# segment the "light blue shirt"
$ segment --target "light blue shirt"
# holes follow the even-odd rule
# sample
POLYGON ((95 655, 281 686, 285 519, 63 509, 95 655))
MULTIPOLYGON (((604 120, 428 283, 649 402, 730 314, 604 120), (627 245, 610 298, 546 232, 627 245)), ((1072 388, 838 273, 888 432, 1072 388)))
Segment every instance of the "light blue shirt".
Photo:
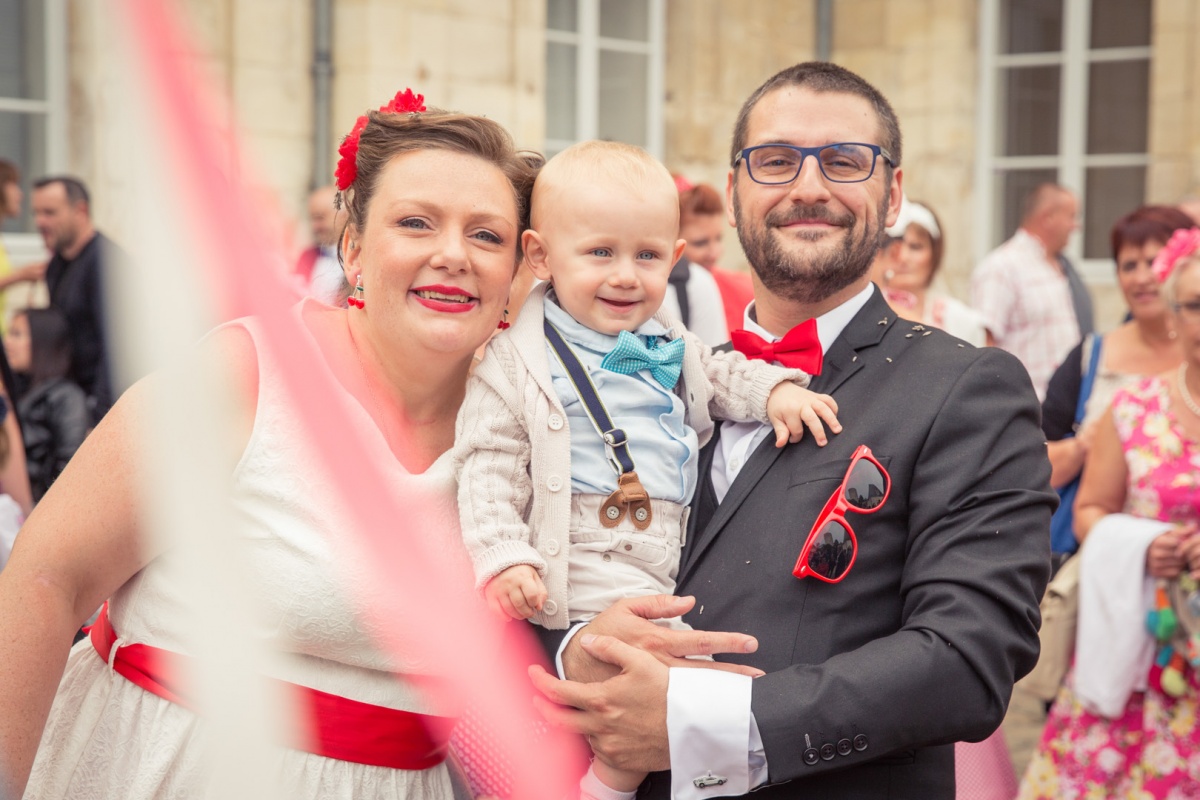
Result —
MULTIPOLYGON (((583 326, 557 304, 551 291, 544 302, 544 315, 560 332, 586 370, 614 425, 625 431, 638 477, 650 497, 686 505, 692 499, 697 481, 698 439, 696 432, 684 422, 685 408, 681 398, 655 381, 647 369, 628 376, 600 368, 601 361, 616 345, 618 339, 583 326)), ((617 474, 607 459, 606 448, 565 370, 548 342, 546 348, 554 390, 567 415, 570 432, 571 492, 608 495, 617 489, 617 474)), ((634 332, 645 339, 667 335, 669 330, 651 318, 634 332)))

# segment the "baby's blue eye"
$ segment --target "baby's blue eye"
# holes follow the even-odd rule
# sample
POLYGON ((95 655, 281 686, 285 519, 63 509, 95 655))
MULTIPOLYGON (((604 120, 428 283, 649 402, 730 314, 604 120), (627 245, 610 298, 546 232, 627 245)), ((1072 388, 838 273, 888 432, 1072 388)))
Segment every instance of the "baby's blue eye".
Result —
POLYGON ((589 252, 591 254, 600 257, 608 258, 612 256, 612 251, 607 248, 595 248, 589 252))

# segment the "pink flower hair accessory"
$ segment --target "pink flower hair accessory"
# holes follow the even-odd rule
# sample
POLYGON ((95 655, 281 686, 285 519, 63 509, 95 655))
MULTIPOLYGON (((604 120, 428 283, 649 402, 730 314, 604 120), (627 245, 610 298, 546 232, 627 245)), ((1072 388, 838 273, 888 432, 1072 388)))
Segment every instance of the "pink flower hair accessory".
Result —
POLYGON ((1164 283, 1170 275, 1178 261, 1194 254, 1200 249, 1200 228, 1176 229, 1170 239, 1154 258, 1152 264, 1153 273, 1160 283, 1164 283))
MULTIPOLYGON (((357 177, 357 167, 356 160, 361 132, 368 123, 368 117, 363 115, 358 117, 354 126, 338 148, 339 160, 335 170, 336 185, 340 191, 346 191, 357 177)), ((410 88, 406 88, 385 105, 379 108, 380 113, 400 114, 425 112, 424 96, 413 92, 410 88)))

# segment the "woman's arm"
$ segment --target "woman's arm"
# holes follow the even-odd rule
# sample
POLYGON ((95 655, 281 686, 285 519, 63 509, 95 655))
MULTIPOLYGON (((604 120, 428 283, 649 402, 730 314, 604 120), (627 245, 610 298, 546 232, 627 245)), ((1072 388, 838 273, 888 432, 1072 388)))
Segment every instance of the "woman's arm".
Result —
MULTIPOLYGON (((158 378, 152 376, 131 388, 97 426, 28 519, 17 538, 11 557, 0 578, 0 688, 0 796, 21 797, 75 632, 101 603, 157 555, 150 544, 139 535, 140 455, 137 448, 158 378)), ((218 347, 237 374, 256 386, 257 372, 252 345, 244 332, 232 328, 211 338, 205 346, 218 347)), ((253 401, 234 425, 243 450, 253 422, 253 401)))
POLYGON ((1076 538, 1081 544, 1095 523, 1105 515, 1121 512, 1124 507, 1127 489, 1128 471, 1113 417, 1111 408, 1096 423, 1075 504, 1074 519, 1074 530, 1076 538))
POLYGON ((1088 438, 1081 436, 1076 436, 1060 440, 1047 442, 1047 452, 1052 468, 1050 483, 1054 489, 1060 489, 1079 476, 1084 464, 1088 451, 1088 438))

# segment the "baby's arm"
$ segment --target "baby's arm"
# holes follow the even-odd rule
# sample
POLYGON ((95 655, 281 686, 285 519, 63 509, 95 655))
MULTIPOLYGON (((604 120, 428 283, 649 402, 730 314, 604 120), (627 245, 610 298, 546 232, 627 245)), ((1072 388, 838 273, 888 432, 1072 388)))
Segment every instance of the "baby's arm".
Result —
POLYGON ((510 404, 519 402, 510 378, 490 355, 494 342, 468 382, 466 394, 457 419, 454 458, 458 481, 458 503, 463 538, 474 565, 477 587, 482 588, 495 576, 516 565, 527 565, 539 572, 545 572, 546 563, 531 543, 531 532, 524 517, 532 496, 532 484, 529 474, 531 445, 522 414, 510 404))
POLYGON ((778 367, 760 360, 750 360, 736 351, 714 352, 691 334, 683 333, 688 348, 695 348, 701 359, 711 392, 708 398, 709 414, 719 419, 770 423, 776 430, 778 447, 788 440, 798 441, 805 426, 809 427, 818 443, 823 445, 827 441, 821 421, 825 421, 835 433, 841 430, 836 418, 837 406, 831 397, 814 393, 801 388, 807 386, 812 377, 802 371, 778 367))
POLYGON ((490 608, 500 616, 518 620, 530 619, 536 611, 541 610, 548 596, 547 590, 536 569, 526 564, 519 564, 507 568, 490 580, 484 588, 484 596, 490 608))

